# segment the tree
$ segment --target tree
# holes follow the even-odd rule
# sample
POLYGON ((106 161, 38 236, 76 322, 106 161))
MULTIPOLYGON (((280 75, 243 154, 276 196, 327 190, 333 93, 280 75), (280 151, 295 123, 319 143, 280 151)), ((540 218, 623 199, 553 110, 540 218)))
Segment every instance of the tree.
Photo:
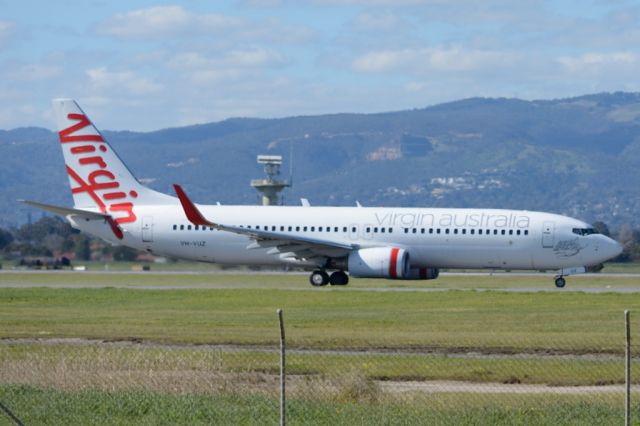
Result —
POLYGON ((593 223, 593 227, 595 231, 608 237, 612 236, 611 235, 609 228, 607 224, 601 221, 598 221, 593 223))
POLYGON ((8 231, 0 228, 0 250, 2 250, 8 246, 14 239, 13 235, 8 231))
POLYGON ((76 260, 90 260, 91 256, 90 241, 86 236, 80 235, 76 240, 75 249, 74 251, 76 260))
POLYGON ((134 249, 124 246, 117 246, 113 252, 113 256, 114 260, 119 261, 134 261, 138 255, 138 251, 134 249))

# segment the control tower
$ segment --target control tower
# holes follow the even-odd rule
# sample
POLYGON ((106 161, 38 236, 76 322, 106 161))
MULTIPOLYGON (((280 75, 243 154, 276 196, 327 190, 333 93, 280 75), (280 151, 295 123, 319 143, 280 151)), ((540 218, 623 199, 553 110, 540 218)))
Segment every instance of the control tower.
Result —
POLYGON ((257 155, 257 162, 264 165, 264 171, 266 175, 266 179, 257 179, 251 180, 251 186, 261 193, 262 197, 262 205, 279 205, 278 193, 287 187, 291 186, 291 182, 284 180, 275 180, 280 174, 280 167, 282 164, 282 156, 276 155, 257 155))

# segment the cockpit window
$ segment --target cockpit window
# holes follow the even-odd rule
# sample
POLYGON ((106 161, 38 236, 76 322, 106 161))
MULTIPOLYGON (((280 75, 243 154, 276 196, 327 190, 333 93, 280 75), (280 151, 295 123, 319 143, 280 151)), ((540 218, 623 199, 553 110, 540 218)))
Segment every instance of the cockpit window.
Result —
POLYGON ((573 233, 579 235, 584 236, 588 235, 597 234, 598 232, 593 228, 573 228, 573 233))

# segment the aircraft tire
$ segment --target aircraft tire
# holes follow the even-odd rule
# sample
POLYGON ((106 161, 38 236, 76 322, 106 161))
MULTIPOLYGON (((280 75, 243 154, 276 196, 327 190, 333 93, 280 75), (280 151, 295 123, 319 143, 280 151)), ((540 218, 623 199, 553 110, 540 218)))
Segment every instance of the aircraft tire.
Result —
POLYGON ((349 281, 349 278, 347 274, 343 271, 335 271, 337 272, 333 272, 330 276, 329 281, 331 285, 347 285, 349 281))
POLYGON ((556 277, 555 282, 555 286, 558 288, 562 288, 564 287, 566 283, 565 279, 561 276, 560 277, 556 277))
POLYGON ((317 270, 312 272, 309 278, 310 283, 314 286, 317 287, 324 286, 328 284, 330 279, 329 280, 329 276, 325 271, 319 270, 317 270))

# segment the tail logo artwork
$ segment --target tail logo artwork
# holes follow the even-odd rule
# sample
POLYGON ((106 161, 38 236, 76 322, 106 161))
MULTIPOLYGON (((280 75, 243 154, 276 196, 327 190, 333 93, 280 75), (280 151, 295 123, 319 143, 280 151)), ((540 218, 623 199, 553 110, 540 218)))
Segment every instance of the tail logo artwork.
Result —
POLYGON ((72 194, 79 194, 86 193, 100 208, 103 213, 113 214, 115 223, 111 224, 115 234, 123 234, 116 224, 121 224, 135 222, 137 218, 133 210, 134 206, 133 200, 139 196, 135 190, 126 191, 122 190, 115 174, 108 169, 108 165, 103 156, 110 148, 100 134, 76 134, 82 129, 92 124, 84 114, 69 113, 66 118, 77 122, 71 126, 59 132, 60 141, 62 145, 69 143, 78 144, 68 149, 72 157, 77 159, 77 166, 75 171, 70 165, 66 165, 67 173, 78 186, 72 187, 72 194))

